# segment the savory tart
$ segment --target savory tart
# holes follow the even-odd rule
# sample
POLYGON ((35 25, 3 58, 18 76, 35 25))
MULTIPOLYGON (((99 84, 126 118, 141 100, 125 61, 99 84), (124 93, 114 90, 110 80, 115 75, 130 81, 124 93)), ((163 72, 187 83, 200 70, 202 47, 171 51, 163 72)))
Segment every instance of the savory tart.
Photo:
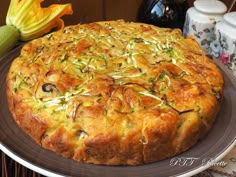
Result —
POLYGON ((40 145, 61 155, 81 162, 112 165, 136 165, 153 162, 174 156, 188 149, 196 143, 199 139, 203 138, 212 126, 220 107, 223 93, 223 76, 217 66, 209 59, 192 38, 183 38, 180 30, 176 29, 159 28, 154 26, 140 23, 126 22, 119 20, 92 23, 66 27, 60 31, 52 33, 23 45, 20 56, 13 61, 7 77, 7 93, 9 104, 9 108, 17 124, 40 145))

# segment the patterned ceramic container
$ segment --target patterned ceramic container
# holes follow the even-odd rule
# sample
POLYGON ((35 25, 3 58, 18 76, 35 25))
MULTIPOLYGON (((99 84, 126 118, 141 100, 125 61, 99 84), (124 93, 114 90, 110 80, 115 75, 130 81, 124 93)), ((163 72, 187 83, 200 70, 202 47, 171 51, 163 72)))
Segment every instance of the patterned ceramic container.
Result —
POLYGON ((236 77, 236 12, 232 12, 224 15, 223 21, 220 22, 216 24, 215 28, 215 32, 213 36, 213 40, 210 45, 211 55, 214 57, 219 59, 222 63, 226 65, 231 69, 234 76, 236 77))
POLYGON ((187 12, 183 31, 185 37, 189 35, 192 35, 204 50, 208 53, 210 53, 210 45, 213 40, 214 28, 217 22, 221 21, 223 18, 224 13, 227 11, 227 8, 223 2, 216 0, 196 0, 194 3, 194 7, 189 8, 187 12))

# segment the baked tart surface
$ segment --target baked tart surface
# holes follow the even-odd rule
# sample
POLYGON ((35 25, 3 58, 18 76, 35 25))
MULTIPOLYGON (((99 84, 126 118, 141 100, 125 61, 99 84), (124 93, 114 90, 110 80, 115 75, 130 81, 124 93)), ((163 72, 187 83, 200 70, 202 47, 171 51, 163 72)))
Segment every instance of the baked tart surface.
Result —
POLYGON ((93 23, 66 27, 61 31, 52 33, 23 45, 20 56, 13 61, 7 77, 7 93, 10 111, 18 125, 40 145, 61 155, 81 162, 112 165, 136 165, 153 162, 174 156, 190 148, 200 139, 204 137, 211 127, 219 110, 223 92, 223 76, 215 64, 209 59, 192 38, 183 38, 180 30, 161 28, 146 24, 126 22, 119 20, 93 23))

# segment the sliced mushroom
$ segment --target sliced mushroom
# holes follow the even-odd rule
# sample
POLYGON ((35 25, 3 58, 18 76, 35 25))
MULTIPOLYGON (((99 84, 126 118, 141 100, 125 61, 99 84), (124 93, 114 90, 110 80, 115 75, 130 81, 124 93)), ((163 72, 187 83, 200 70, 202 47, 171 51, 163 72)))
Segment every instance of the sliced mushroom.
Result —
POLYGON ((47 79, 51 82, 57 82, 59 80, 62 73, 60 71, 54 70, 49 70, 45 75, 47 79))
POLYGON ((142 144, 145 144, 143 145, 148 144, 148 141, 147 141, 145 136, 143 135, 142 134, 141 140, 140 140, 142 144))
POLYGON ((77 133, 79 138, 87 138, 89 136, 88 133, 82 130, 79 130, 77 133))
POLYGON ((58 88, 55 87, 57 86, 51 83, 46 83, 42 85, 42 88, 43 92, 52 92, 58 88))
POLYGON ((212 89, 213 96, 214 94, 216 98, 219 102, 220 101, 222 100, 222 94, 218 91, 213 88, 212 89))

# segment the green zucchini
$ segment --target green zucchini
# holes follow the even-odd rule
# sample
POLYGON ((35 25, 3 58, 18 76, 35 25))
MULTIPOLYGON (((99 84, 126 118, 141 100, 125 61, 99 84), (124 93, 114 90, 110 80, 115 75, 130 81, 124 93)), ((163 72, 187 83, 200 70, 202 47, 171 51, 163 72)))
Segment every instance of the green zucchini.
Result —
POLYGON ((11 25, 5 25, 0 27, 0 57, 4 56, 5 54, 15 47, 17 43, 20 39, 20 31, 18 29, 11 25))

